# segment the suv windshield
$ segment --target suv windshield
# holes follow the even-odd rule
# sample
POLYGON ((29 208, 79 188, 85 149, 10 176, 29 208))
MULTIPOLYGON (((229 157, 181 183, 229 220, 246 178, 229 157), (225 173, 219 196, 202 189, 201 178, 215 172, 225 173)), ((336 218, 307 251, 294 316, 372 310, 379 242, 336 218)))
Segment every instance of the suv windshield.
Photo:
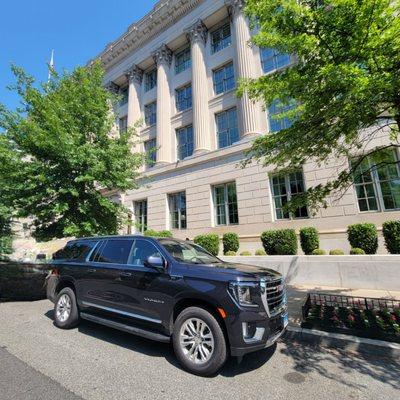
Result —
POLYGON ((209 264, 222 263, 222 261, 217 258, 209 253, 201 247, 195 244, 188 242, 184 242, 178 241, 171 239, 159 239, 159 242, 165 249, 176 261, 181 262, 193 264, 209 264))

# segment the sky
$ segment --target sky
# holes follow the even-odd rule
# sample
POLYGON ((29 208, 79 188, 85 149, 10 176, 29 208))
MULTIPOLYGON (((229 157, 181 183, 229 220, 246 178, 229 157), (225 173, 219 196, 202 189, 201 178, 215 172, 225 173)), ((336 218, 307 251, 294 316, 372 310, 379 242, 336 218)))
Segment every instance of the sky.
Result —
POLYGON ((155 0, 52 0, 0 0, 0 102, 12 109, 18 106, 19 100, 16 94, 5 88, 15 82, 11 69, 11 63, 24 68, 26 72, 35 77, 39 81, 46 81, 48 73, 47 66, 53 48, 55 69, 59 72, 63 69, 72 70, 75 66, 84 65, 102 51, 108 43, 113 41, 127 30, 129 25, 138 20, 151 10, 156 2, 155 0))

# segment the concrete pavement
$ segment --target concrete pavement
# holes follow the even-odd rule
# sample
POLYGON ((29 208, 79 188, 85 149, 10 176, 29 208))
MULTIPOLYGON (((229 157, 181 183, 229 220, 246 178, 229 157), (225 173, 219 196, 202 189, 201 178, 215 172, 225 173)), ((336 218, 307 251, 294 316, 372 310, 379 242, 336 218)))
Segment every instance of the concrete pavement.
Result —
POLYGON ((108 399, 186 399, 190 398, 211 399, 281 399, 312 400, 363 399, 384 400, 398 397, 400 386, 400 359, 363 355, 301 344, 287 340, 279 343, 277 347, 246 356, 239 366, 231 359, 219 374, 211 378, 198 377, 187 373, 180 368, 169 345, 152 342, 127 334, 89 323, 83 323, 76 329, 66 331, 55 328, 52 322, 52 304, 47 301, 26 303, 0 303, 0 344, 6 352, 0 352, 0 399, 46 399, 46 397, 29 397, 20 389, 26 387, 47 387, 52 390, 50 385, 56 385, 54 391, 56 399, 72 399, 79 398, 91 400, 108 399), (27 368, 33 375, 18 373, 18 368, 27 368), (10 394, 15 397, 4 397, 3 393, 10 394), (39 375, 33 374, 32 367, 39 375), (56 390, 65 390, 64 394, 56 390), (15 373, 8 373, 11 368, 15 373), (15 387, 14 392, 8 390, 15 387))

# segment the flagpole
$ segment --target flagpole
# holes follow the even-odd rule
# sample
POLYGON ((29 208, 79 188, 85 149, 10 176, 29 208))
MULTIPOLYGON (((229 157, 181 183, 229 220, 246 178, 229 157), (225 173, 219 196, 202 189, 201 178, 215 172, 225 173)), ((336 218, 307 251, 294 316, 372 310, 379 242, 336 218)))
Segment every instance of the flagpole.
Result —
POLYGON ((49 61, 48 74, 48 83, 50 82, 51 76, 51 72, 54 68, 54 49, 52 49, 50 63, 49 61))

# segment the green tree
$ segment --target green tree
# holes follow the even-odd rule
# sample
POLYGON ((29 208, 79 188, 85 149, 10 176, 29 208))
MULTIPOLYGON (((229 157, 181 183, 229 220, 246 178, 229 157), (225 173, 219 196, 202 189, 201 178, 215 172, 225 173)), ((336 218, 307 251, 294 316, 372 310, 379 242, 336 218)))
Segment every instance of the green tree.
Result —
POLYGON ((36 85, 33 78, 17 67, 12 67, 16 78, 16 85, 12 88, 20 94, 22 106, 13 112, 0 104, 0 126, 4 129, 0 142, 0 177, 3 204, 10 204, 17 217, 33 217, 33 235, 41 241, 61 237, 116 233, 125 215, 123 207, 106 196, 113 191, 124 191, 136 187, 137 168, 142 164, 144 156, 131 151, 135 136, 133 128, 123 132, 115 132, 115 115, 112 107, 118 99, 103 87, 103 69, 96 63, 89 67, 78 67, 71 73, 65 72, 60 76, 53 71, 51 82, 36 85))
MULTIPOLYGON (((239 92, 248 91, 251 98, 263 101, 269 107, 274 101, 281 105, 282 112, 278 115, 278 119, 287 117, 293 120, 292 126, 276 133, 263 135, 255 140, 248 154, 248 161, 254 159, 261 160, 267 165, 274 164, 277 168, 292 170, 300 168, 306 161, 312 159, 321 164, 331 156, 350 157, 356 149, 361 156, 356 163, 326 184, 310 188, 304 196, 296 196, 291 203, 292 209, 306 202, 310 208, 317 208, 322 205, 326 206, 326 197, 331 194, 341 195, 353 181, 352 173, 368 154, 378 154, 382 146, 372 150, 365 150, 372 138, 385 131, 394 145, 398 147, 398 137, 400 126, 400 17, 399 0, 247 0, 246 12, 258 32, 253 38, 253 42, 261 48, 265 47, 274 48, 282 53, 294 55, 295 62, 289 67, 256 79, 242 82, 239 92), (294 108, 286 107, 295 104, 294 108)), ((381 159, 380 164, 386 164, 388 159, 381 159)))

